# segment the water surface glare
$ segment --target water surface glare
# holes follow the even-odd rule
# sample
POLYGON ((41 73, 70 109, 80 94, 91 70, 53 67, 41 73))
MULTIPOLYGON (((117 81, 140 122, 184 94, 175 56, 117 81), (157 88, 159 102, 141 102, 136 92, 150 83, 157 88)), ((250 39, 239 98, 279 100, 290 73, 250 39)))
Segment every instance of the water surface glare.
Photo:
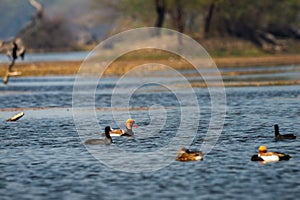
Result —
MULTIPOLYGON (((204 157, 203 162, 193 162, 183 163, 174 161, 165 167, 153 172, 129 173, 116 170, 107 166, 104 162, 100 162, 87 151, 76 131, 72 111, 72 94, 74 77, 50 77, 34 78, 29 77, 12 79, 7 86, 0 85, 0 127, 0 199, 113 199, 273 199, 295 199, 300 196, 300 141, 300 93, 299 86, 249 87, 226 88, 227 102, 227 113, 224 128, 216 145, 210 153, 204 157), (264 165, 250 161, 250 157, 256 153, 258 146, 264 144, 271 151, 279 151, 292 155, 292 160, 264 165), (292 133, 298 136, 296 140, 275 142, 273 132, 273 123, 279 123, 281 133, 292 133), (23 110, 26 115, 17 122, 8 123, 4 120, 23 110)), ((169 143, 169 139, 175 136, 180 120, 179 102, 173 94, 168 91, 144 88, 139 92, 134 94, 130 102, 131 108, 130 112, 140 127, 135 129, 136 139, 115 138, 115 146, 130 152, 142 152, 155 151, 169 143), (166 121, 165 125, 156 130, 155 124, 160 125, 162 121, 166 121)), ((114 87, 112 78, 106 78, 101 86, 96 90, 96 115, 100 126, 110 125, 115 128, 119 125, 114 121, 110 109, 111 97, 110 93, 114 87)), ((206 133, 211 115, 210 98, 207 89, 195 88, 199 102, 200 116, 199 128, 195 132, 195 137, 191 145, 191 149, 200 149, 206 133)), ((100 137, 101 130, 95 130, 90 137, 100 137)), ((82 123, 89 125, 89 120, 83 112, 82 123)), ((125 114, 121 107, 117 112, 121 119, 125 114)), ((189 101, 182 105, 189 111, 189 101)), ((92 111, 87 108, 86 114, 92 111)), ((94 128, 90 127, 88 133, 94 128)), ((132 83, 128 82, 128 88, 132 83)))

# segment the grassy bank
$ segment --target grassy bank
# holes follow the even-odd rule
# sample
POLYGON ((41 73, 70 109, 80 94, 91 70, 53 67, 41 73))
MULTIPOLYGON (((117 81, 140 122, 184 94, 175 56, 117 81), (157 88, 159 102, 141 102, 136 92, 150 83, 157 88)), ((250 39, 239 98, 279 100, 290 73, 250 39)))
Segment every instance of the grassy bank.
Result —
MULTIPOLYGON (((83 61, 50 61, 48 62, 26 62, 18 63, 14 66, 13 70, 22 72, 22 76, 36 76, 59 75, 73 75, 77 73, 83 61)), ((300 64, 300 55, 294 54, 296 55, 280 55, 253 57, 214 57, 213 59, 216 64, 218 68, 231 67, 263 66, 290 65, 300 64)), ((154 62, 164 64, 172 67, 179 70, 184 69, 189 69, 193 67, 183 59, 177 58, 175 57, 171 59, 161 59, 157 60, 148 56, 147 59, 143 59, 139 58, 134 60, 129 57, 120 59, 114 62, 109 68, 105 74, 112 75, 119 75, 127 71, 135 66, 154 62)), ((0 76, 4 76, 8 63, 3 64, 3 62, 0 66, 0 76)))
MULTIPOLYGON (((53 61, 51 62, 26 62, 18 63, 14 66, 13 70, 22 72, 22 76, 53 76, 72 75, 76 75, 83 61, 53 61)), ((262 66, 289 65, 300 65, 300 55, 295 54, 293 55, 280 55, 252 57, 214 57, 213 59, 218 68, 235 67, 242 67, 253 66, 257 67, 262 66)), ((144 64, 151 63, 160 63, 174 68, 178 70, 189 69, 193 68, 190 64, 183 59, 175 56, 171 57, 163 56, 158 60, 154 57, 149 56, 149 55, 142 58, 138 56, 135 60, 133 55, 125 55, 110 65, 105 72, 105 75, 122 75, 134 67, 144 64)), ((251 82, 225 82, 225 86, 250 86, 273 85, 291 85, 300 84, 300 77, 299 80, 289 80, 265 81, 264 80, 251 82)), ((238 72, 238 71, 223 72, 221 75, 233 77, 248 74, 256 74, 259 72, 255 71, 238 72)), ((6 71, 7 64, 0 64, 0 76, 3 77, 6 71)), ((194 84, 199 87, 205 87, 204 83, 194 84)), ((269 71, 265 73, 279 73, 275 71, 269 71)), ((95 75, 100 72, 95 71, 91 72, 95 75)), ((264 73, 263 71, 258 73, 264 73)))

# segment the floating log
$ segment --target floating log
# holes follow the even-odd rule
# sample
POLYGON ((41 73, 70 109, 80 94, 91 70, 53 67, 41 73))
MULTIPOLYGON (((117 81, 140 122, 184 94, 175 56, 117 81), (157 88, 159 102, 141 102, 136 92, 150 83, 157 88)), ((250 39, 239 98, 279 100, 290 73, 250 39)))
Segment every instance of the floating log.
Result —
POLYGON ((22 112, 6 120, 8 122, 12 121, 16 121, 22 117, 24 116, 24 112, 22 112))
POLYGON ((18 71, 14 71, 12 72, 11 72, 6 73, 10 76, 19 76, 23 73, 18 71))

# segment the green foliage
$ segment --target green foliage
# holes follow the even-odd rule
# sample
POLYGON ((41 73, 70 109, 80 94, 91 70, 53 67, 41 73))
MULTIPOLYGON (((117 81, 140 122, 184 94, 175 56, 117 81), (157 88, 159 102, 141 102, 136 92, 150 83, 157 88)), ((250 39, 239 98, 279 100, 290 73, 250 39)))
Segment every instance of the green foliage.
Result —
POLYGON ((268 31, 272 30, 273 32, 278 31, 281 29, 287 29, 293 25, 297 25, 297 15, 299 14, 300 2, 293 0, 280 0, 282 1, 272 0, 257 1, 249 0, 242 0, 238 1, 234 0, 227 0, 218 4, 218 12, 216 13, 214 22, 216 26, 216 30, 220 33, 225 33, 234 34, 238 36, 243 36, 251 33, 256 30, 268 31))
MULTIPOLYGON (((162 0, 165 4, 165 14, 163 27, 179 30, 179 25, 183 27, 182 31, 196 38, 211 38, 216 36, 221 37, 225 36, 242 38, 251 41, 257 32, 270 33, 279 39, 300 38, 300 35, 292 35, 300 29, 300 0, 162 0), (211 20, 206 20, 210 9, 213 4, 213 11, 211 20), (205 23, 209 23, 209 32, 204 34, 205 23), (178 18, 178 14, 183 15, 178 18)), ((94 24, 91 20, 100 21, 105 21, 106 23, 113 24, 113 17, 107 13, 113 13, 114 17, 119 15, 119 23, 114 29, 115 32, 132 28, 144 26, 154 26, 157 19, 155 0, 90 0, 86 1, 80 0, 38 0, 47 8, 58 13, 63 13, 61 20, 54 19, 50 22, 49 27, 42 26, 44 29, 33 34, 39 42, 38 46, 43 46, 40 42, 45 41, 49 35, 56 37, 62 35, 49 44, 55 44, 61 47, 70 43, 70 32, 65 28, 66 23, 62 18, 65 17, 73 11, 70 6, 76 4, 79 15, 81 6, 84 5, 91 11, 89 16, 80 21, 84 24, 94 24), (95 17, 93 12, 97 10, 107 16, 102 19, 95 17), (63 39, 69 42, 60 41, 63 39), (91 7, 86 6, 91 4, 91 7)), ((29 4, 28 0, 0 0, 0 11, 1 15, 0 22, 1 29, 0 30, 1 39, 6 39, 14 36, 29 23, 36 10, 29 4)), ((238 54, 239 52, 233 53, 238 54)))
POLYGON ((139 0, 122 0, 122 3, 118 6, 120 6, 119 9, 124 12, 124 14, 128 17, 132 18, 135 20, 141 21, 146 24, 149 24, 155 16, 155 10, 153 0, 147 0, 143 1, 139 0))
MULTIPOLYGON (((289 51, 286 40, 291 38, 296 39, 300 39, 300 0, 207 0, 160 0, 164 2, 166 12, 163 27, 171 28, 181 32, 184 32, 198 38, 219 37, 231 37, 240 38, 251 42, 263 50, 270 53, 274 52, 289 51)), ((134 0, 124 0, 120 2, 119 10, 147 27, 155 25, 155 19, 159 17, 156 12, 155 0, 148 0, 144 1, 134 0)), ((253 50, 246 54, 261 54, 260 50, 256 51, 254 46, 253 50)), ((231 54, 238 55, 239 51, 230 50, 231 54)), ((222 54, 222 48, 218 54, 222 54)))
MULTIPOLYGON (((242 37, 256 30, 259 30, 277 32, 281 29, 286 29, 292 26, 299 27, 300 1, 298 0, 266 0, 262 1, 244 0, 191 0, 187 1, 179 0, 165 0, 168 15, 173 12, 177 5, 180 3, 184 16, 185 21, 185 25, 189 25, 191 17, 204 20, 208 10, 208 8, 213 2, 215 5, 215 9, 213 15, 213 19, 212 23, 214 33, 223 34, 230 34, 242 37)), ((139 1, 141 0, 123 0, 120 7, 127 16, 131 16, 138 20, 146 22, 152 21, 153 17, 155 17, 155 6, 153 0, 139 1)), ((199 23, 195 23, 194 26, 199 26, 199 23)))

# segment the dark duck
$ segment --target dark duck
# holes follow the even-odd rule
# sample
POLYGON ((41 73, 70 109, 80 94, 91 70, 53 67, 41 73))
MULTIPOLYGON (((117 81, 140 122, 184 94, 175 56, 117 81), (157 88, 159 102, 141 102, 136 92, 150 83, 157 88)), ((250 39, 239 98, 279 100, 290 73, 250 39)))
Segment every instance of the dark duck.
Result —
POLYGON ((106 127, 105 128, 105 138, 103 139, 89 139, 84 142, 84 144, 90 145, 94 145, 101 144, 108 145, 112 143, 113 143, 112 139, 110 135, 111 128, 112 127, 108 126, 106 127))
POLYGON ((295 139, 296 137, 295 135, 291 134, 280 134, 279 129, 279 128, 278 124, 275 124, 274 126, 275 136, 275 140, 279 140, 290 139, 295 139))

